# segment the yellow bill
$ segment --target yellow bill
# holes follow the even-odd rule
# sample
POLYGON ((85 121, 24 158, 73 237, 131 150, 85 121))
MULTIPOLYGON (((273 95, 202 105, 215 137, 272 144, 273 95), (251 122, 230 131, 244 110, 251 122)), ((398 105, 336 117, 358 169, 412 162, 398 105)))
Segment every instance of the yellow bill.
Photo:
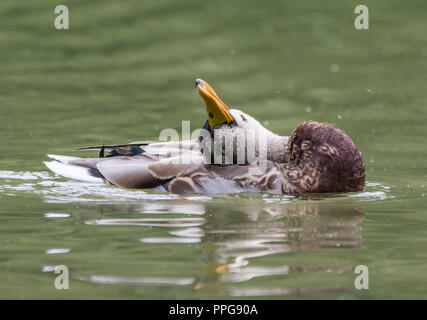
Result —
POLYGON ((209 125, 211 130, 216 126, 220 124, 229 123, 233 122, 233 118, 228 111, 230 109, 218 96, 208 83, 200 79, 196 79, 196 86, 198 91, 205 103, 208 116, 209 125))

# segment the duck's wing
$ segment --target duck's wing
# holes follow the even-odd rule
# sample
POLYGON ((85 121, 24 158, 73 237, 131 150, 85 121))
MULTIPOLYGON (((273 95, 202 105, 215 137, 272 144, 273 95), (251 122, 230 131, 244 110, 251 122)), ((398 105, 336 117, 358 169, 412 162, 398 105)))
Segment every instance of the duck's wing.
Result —
POLYGON ((99 157, 102 158, 105 156, 105 151, 109 152, 105 157, 126 156, 133 156, 144 153, 156 156, 169 157, 178 155, 186 151, 193 151, 195 152, 200 150, 200 145, 198 140, 185 140, 183 141, 157 142, 151 141, 137 141, 126 144, 102 145, 85 147, 74 149, 78 151, 99 150, 99 157))
POLYGON ((228 193, 249 192, 289 193, 288 187, 291 182, 284 179, 282 166, 268 160, 266 169, 255 164, 222 166, 205 164, 203 155, 199 152, 187 151, 176 157, 161 158, 146 154, 141 154, 131 157, 124 156, 100 158, 81 158, 50 155, 55 161, 45 163, 51 170, 60 175, 73 179, 94 182, 103 182, 131 189, 144 189, 149 188, 181 194, 188 193, 224 194, 228 193))
POLYGON ((139 189, 148 188, 154 188, 164 184, 178 176, 187 174, 187 172, 197 170, 197 168, 203 165, 204 158, 200 152, 190 151, 182 151, 179 156, 171 157, 160 157, 145 153, 130 157, 126 156, 122 156, 98 158, 83 158, 55 155, 47 155, 56 161, 45 162, 46 166, 58 175, 77 180, 91 182, 104 182, 108 184, 113 184, 125 188, 139 189))
POLYGON ((203 155, 188 150, 179 156, 160 159, 149 155, 143 154, 131 157, 122 157, 71 160, 69 164, 75 166, 88 168, 98 171, 100 176, 109 183, 121 187, 131 189, 141 189, 162 187, 167 191, 178 194, 189 193, 198 193, 217 194, 259 191, 273 192, 277 194, 279 179, 273 165, 269 165, 266 172, 256 172, 257 165, 239 165, 221 166, 205 164, 203 155))
POLYGON ((199 154, 189 152, 179 156, 160 159, 152 159, 154 158, 143 154, 135 157, 118 157, 98 162, 96 166, 102 176, 112 184, 125 188, 137 189, 152 188, 163 185, 179 176, 184 176, 189 172, 196 171, 199 167, 203 166, 203 156, 199 154))
POLYGON ((200 153, 200 148, 201 150, 200 144, 198 140, 185 140, 181 141, 159 142, 154 142, 147 145, 141 147, 144 153, 155 156, 158 156, 163 158, 167 158, 181 156, 186 154, 189 152, 196 154, 196 153, 200 153))

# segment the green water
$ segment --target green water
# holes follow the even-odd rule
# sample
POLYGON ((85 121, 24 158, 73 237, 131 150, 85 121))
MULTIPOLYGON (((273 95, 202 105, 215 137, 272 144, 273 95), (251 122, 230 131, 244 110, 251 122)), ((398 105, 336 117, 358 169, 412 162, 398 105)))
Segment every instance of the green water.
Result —
POLYGON ((53 25, 56 1, 41 0, 25 1, 1 0, 0 10, 0 298, 27 299, 90 299, 212 299, 223 298, 308 299, 313 298, 330 299, 427 298, 427 220, 426 197, 427 174, 426 159, 427 54, 425 1, 369 1, 370 30, 356 31, 353 25, 356 1, 277 1, 61 1, 70 8, 70 30, 57 31, 53 25), (194 87, 196 77, 208 81, 228 104, 251 114, 273 131, 287 136, 298 123, 309 119, 333 123, 350 135, 362 153, 367 170, 367 185, 364 192, 310 200, 257 194, 187 197, 143 191, 134 191, 67 180, 51 174, 43 164, 48 153, 76 155, 70 150, 80 146, 158 138, 163 128, 181 129, 181 120, 191 120, 192 129, 198 128, 206 119, 204 106, 194 87), (52 270, 57 264, 69 267, 69 290, 56 290, 54 284, 56 275, 52 270), (369 290, 356 290, 354 268, 365 264, 369 270, 369 290))

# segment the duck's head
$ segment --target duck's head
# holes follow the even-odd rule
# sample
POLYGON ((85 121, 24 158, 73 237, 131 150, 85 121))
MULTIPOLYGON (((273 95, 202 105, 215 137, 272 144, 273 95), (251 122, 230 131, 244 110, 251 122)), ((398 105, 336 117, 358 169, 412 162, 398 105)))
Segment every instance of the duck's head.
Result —
MULTIPOLYGON (((264 127, 259 121, 247 114, 237 109, 230 109, 218 96, 209 84, 201 79, 196 79, 196 86, 205 103, 208 119, 205 123, 202 128, 208 131, 213 138, 221 142, 223 136, 227 136, 232 142, 235 137, 233 150, 234 157, 238 157, 237 141, 246 141, 246 147, 251 149, 253 145, 255 154, 258 154, 260 146, 257 145, 260 143, 259 138, 262 134, 267 140, 266 151, 267 159, 281 163, 287 161, 287 153, 286 144, 288 137, 282 137, 277 135, 264 127)), ((199 141, 205 141, 201 134, 199 141)), ((214 144, 211 145, 213 151, 214 144)))
POLYGON ((351 139, 344 132, 330 124, 326 124, 310 121, 301 124, 293 131, 288 141, 288 147, 289 161, 285 166, 288 170, 288 178, 301 186, 305 191, 320 192, 340 192, 359 191, 363 190, 365 183, 365 169, 361 154, 356 147, 351 139))
POLYGON ((250 129, 257 130, 266 130, 259 121, 252 117, 237 109, 230 109, 219 97, 210 85, 202 79, 196 79, 196 86, 200 95, 205 103, 208 119, 204 127, 210 131, 214 129, 225 127, 238 127, 246 130, 250 129))

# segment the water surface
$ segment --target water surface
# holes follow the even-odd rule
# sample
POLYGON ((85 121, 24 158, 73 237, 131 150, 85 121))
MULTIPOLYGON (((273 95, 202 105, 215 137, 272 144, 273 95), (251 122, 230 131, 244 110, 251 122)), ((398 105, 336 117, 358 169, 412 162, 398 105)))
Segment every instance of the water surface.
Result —
POLYGON ((222 298, 329 299, 427 298, 427 226, 425 187, 427 183, 426 112, 427 100, 426 83, 427 53, 425 9, 425 1, 370 1, 370 30, 357 32, 353 26, 355 3, 348 2, 218 1, 65 1, 70 10, 70 31, 57 31, 53 27, 55 1, 19 1, 3 0, 0 5, 0 214, 0 298, 47 299, 217 299, 222 298), (162 128, 173 128, 181 132, 181 120, 190 120, 192 129, 198 128, 206 119, 204 106, 194 87, 195 78, 203 78, 211 84, 227 104, 251 114, 272 131, 287 136, 299 122, 311 120, 334 123, 350 135, 362 153, 367 171, 367 185, 364 192, 299 198, 261 194, 241 194, 180 196, 143 190, 133 191, 63 179, 49 172, 43 165, 47 153, 75 155, 72 150, 80 146, 157 139, 162 128), (54 267, 65 264, 70 269, 70 290, 57 290, 54 286, 54 267), (369 267, 369 290, 356 290, 354 269, 358 264, 369 267))

